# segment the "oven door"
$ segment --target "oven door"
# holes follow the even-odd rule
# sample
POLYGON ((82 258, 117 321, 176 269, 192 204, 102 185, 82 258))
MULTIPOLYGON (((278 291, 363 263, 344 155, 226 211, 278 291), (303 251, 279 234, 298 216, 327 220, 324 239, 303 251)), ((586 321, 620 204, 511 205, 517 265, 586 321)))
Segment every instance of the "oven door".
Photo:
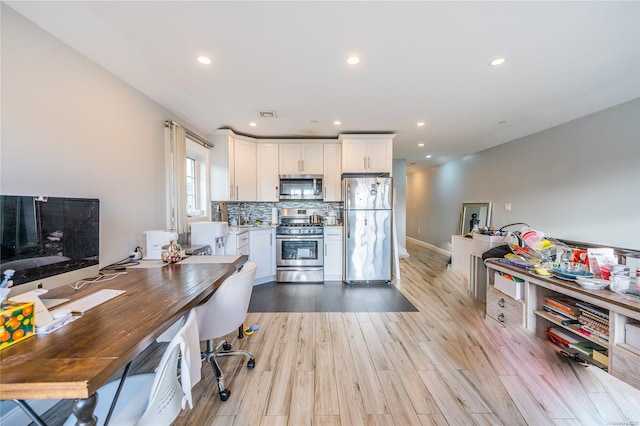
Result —
POLYGON ((323 240, 323 236, 304 236, 278 235, 276 238, 276 266, 317 266, 322 267, 324 255, 323 251, 324 247, 323 240))

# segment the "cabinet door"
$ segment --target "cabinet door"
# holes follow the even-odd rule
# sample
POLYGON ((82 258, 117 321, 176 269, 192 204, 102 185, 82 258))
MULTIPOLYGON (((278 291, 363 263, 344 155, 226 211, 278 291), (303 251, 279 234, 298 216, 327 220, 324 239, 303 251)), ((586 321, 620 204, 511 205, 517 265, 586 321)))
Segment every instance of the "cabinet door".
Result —
POLYGON ((338 144, 324 144, 324 150, 323 195, 325 201, 342 201, 341 186, 341 146, 338 144))
POLYGON ((256 144, 252 142, 236 139, 235 142, 235 181, 236 201, 256 201, 256 188, 257 170, 256 155, 256 144))
POLYGON ((232 134, 226 132, 219 134, 214 134, 213 138, 214 146, 212 149, 210 157, 210 177, 211 199, 215 201, 228 201, 235 200, 235 166, 234 162, 235 152, 234 138, 232 134))
POLYGON ((367 171, 367 145, 365 141, 348 141, 344 140, 342 143, 342 173, 362 173, 367 171))
POLYGON ((326 281, 337 280, 342 280, 343 250, 342 231, 342 227, 326 227, 324 233, 324 241, 325 245, 324 258, 324 276, 326 281))
POLYGON ((279 157, 280 161, 279 168, 279 173, 284 175, 291 174, 301 174, 302 172, 301 148, 300 144, 279 144, 279 157))
POLYGON ((273 253, 274 253, 274 242, 272 237, 273 231, 272 229, 251 230, 249 256, 250 260, 257 263, 256 280, 275 275, 273 270, 275 265, 273 253))
POLYGON ((257 201, 278 201, 279 197, 278 188, 279 184, 278 165, 279 150, 277 144, 257 144, 257 201))
POLYGON ((301 146, 302 174, 317 174, 322 175, 324 172, 324 164, 323 160, 324 156, 324 144, 302 144, 301 146))
POLYGON ((367 171, 369 172, 392 173, 392 156, 390 143, 386 141, 371 141, 367 143, 367 171))

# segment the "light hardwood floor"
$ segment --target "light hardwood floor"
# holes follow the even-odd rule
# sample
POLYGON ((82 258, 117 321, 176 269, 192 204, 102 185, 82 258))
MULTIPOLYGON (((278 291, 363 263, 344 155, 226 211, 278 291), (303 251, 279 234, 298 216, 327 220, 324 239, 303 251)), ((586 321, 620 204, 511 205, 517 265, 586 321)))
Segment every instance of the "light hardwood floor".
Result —
POLYGON ((522 330, 502 328, 483 318, 482 306, 474 302, 466 290, 465 283, 447 269, 445 257, 422 246, 408 243, 409 258, 401 262, 401 292, 418 308, 419 312, 373 313, 250 313, 246 324, 259 324, 260 328, 255 334, 239 341, 232 336, 233 346, 250 349, 256 356, 256 367, 248 371, 244 360, 229 358, 222 360, 232 394, 228 401, 220 402, 210 366, 203 366, 203 379, 194 389, 194 410, 184 410, 173 425, 344 425, 576 425, 640 425, 640 391, 593 367, 585 367, 558 356, 554 346, 522 330))

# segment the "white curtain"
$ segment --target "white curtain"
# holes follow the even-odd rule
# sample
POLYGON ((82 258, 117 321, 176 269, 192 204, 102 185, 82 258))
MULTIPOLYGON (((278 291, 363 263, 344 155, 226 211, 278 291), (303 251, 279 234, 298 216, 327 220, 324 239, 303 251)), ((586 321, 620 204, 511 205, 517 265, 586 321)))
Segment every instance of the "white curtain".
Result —
POLYGON ((167 144, 167 199, 168 227, 180 234, 186 234, 188 231, 188 224, 186 194, 186 129, 180 125, 174 122, 167 122, 166 134, 167 144))

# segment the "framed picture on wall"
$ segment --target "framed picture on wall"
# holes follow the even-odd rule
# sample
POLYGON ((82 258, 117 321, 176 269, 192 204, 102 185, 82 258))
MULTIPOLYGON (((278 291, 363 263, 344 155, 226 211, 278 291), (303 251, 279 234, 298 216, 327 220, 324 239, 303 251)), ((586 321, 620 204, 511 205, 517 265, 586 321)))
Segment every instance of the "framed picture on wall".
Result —
POLYGON ((491 222, 491 212, 492 202, 476 202, 474 203, 463 203, 460 218, 459 231, 460 235, 464 235, 473 232, 475 226, 479 230, 486 226, 490 228, 491 222))

